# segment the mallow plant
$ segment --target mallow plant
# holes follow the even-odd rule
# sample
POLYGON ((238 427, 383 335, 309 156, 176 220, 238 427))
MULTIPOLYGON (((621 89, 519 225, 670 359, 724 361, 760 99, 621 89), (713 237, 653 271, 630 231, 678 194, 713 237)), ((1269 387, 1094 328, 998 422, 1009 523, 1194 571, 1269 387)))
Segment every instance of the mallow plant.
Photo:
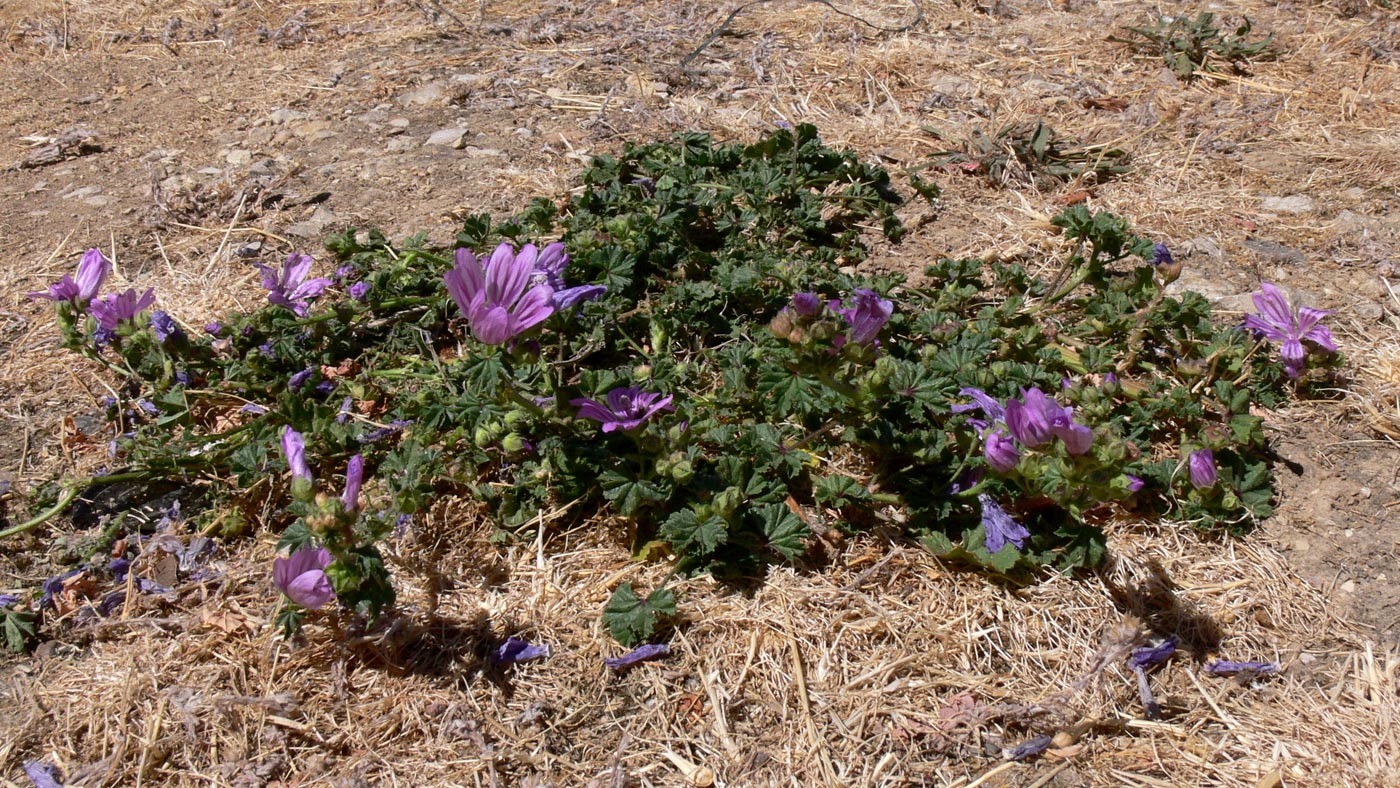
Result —
MULTIPOLYGON (((99 294, 108 269, 95 251, 76 272, 35 297, 55 302, 66 346, 112 369, 118 381, 111 462, 129 479, 175 480, 202 494, 201 527, 233 539, 255 527, 282 533, 269 584, 285 597, 280 622, 291 631, 309 616, 367 625, 397 610, 394 584, 379 548, 414 528, 424 513, 457 497, 477 501, 501 540, 527 539, 604 513, 640 560, 668 561, 677 573, 708 572, 723 580, 752 578, 774 563, 807 564, 814 532, 894 527, 951 561, 1024 580, 1045 566, 1069 571, 1103 559, 1105 523, 1120 516, 1175 519, 1197 527, 1240 530, 1271 512, 1271 458, 1261 414, 1326 382, 1341 361, 1319 311, 1293 306, 1269 285, 1260 290, 1259 313, 1240 325, 1218 320, 1203 297, 1166 290, 1182 269, 1164 244, 1135 235, 1124 219, 1076 205, 1056 217, 1066 251, 1049 267, 970 259, 930 260, 918 279, 864 271, 874 234, 896 243, 904 232, 895 212, 903 199, 886 171, 824 144, 805 124, 744 146, 690 134, 596 158, 564 201, 538 199, 509 221, 473 215, 447 249, 413 236, 396 244, 372 229, 331 236, 322 260, 295 252, 279 267, 260 264, 266 305, 191 328, 152 307, 152 293, 99 294)), ((612 633, 627 646, 663 637, 677 610, 672 590, 620 586, 604 614, 612 633)), ((57 504, 82 481, 56 487, 57 504)))

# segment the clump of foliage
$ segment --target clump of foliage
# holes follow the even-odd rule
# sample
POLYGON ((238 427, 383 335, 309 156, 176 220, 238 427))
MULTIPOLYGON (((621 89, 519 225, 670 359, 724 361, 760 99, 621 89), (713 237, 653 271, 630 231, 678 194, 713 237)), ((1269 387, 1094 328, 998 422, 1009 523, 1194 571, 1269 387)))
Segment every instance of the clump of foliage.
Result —
MULTIPOLYGON (((1100 182, 1130 171, 1128 152, 1117 148, 1062 141, 1053 128, 1038 120, 1033 123, 1007 124, 990 136, 979 128, 955 148, 932 154, 932 164, 942 167, 954 167, 983 176, 991 185, 1002 186, 1015 182, 1026 181, 1040 189, 1051 188, 1068 181, 1087 178, 1100 182)), ((945 136, 934 129, 924 129, 941 138, 945 136)))
MULTIPOLYGON (((894 274, 859 274, 872 233, 899 240, 898 197, 886 171, 823 144, 807 124, 744 146, 694 133, 596 158, 583 174, 581 191, 561 203, 540 199, 510 221, 472 216, 448 250, 414 237, 396 245, 374 230, 331 236, 334 277, 310 278, 310 261, 296 254, 279 270, 263 267, 269 305, 188 331, 135 296, 99 309, 88 278, 53 292, 68 347, 109 367, 123 382, 110 414, 124 476, 176 480, 207 489, 206 531, 257 522, 285 530, 276 583, 293 602, 281 620, 290 629, 323 604, 367 621, 394 607, 394 586, 377 546, 445 497, 480 501, 508 540, 602 511, 625 523, 635 554, 725 578, 753 577, 771 563, 803 562, 814 522, 847 531, 896 526, 941 555, 1008 576, 1094 565, 1105 553, 1101 522, 1125 505, 1211 528, 1241 528, 1270 512, 1270 458, 1257 409, 1274 408, 1337 361, 1317 351, 1283 365, 1255 335, 1216 320, 1200 295, 1167 296, 1164 288, 1181 267, 1118 217, 1076 206, 1055 217, 1069 250, 1046 277, 1022 265, 965 259, 934 261, 917 287, 894 274), (341 497, 315 490, 347 467, 341 497)), ((606 620, 627 646, 654 636, 677 602, 665 587, 642 594, 626 584, 610 600, 606 620)), ((1268 324, 1269 331, 1323 345, 1315 318, 1299 329, 1296 314, 1268 324)))
POLYGON ((1272 33, 1261 39, 1249 40, 1254 27, 1248 18, 1243 18, 1232 32, 1223 32, 1213 12, 1201 12, 1193 18, 1188 15, 1160 17, 1152 27, 1124 28, 1129 35, 1125 37, 1110 36, 1109 40, 1125 44, 1142 53, 1159 55, 1180 79, 1192 79, 1199 71, 1217 72, 1220 64, 1226 64, 1236 72, 1243 72, 1250 60, 1269 60, 1277 56, 1272 33))

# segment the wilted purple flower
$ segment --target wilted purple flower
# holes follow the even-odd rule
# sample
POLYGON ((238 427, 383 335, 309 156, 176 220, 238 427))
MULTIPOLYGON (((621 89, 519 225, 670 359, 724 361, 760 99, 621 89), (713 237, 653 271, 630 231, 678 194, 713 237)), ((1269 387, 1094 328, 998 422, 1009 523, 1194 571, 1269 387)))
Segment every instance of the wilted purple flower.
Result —
POLYGON ((1156 266, 1165 264, 1170 265, 1175 261, 1167 245, 1160 242, 1154 245, 1153 252, 1152 265, 1156 266))
POLYGON ((1141 490, 1145 485, 1144 480, 1139 477, 1129 474, 1124 474, 1128 480, 1128 491, 1131 493, 1135 493, 1141 490))
POLYGON ((1243 327, 1254 331, 1257 336, 1280 343, 1280 352, 1288 376, 1297 378, 1303 368, 1306 352, 1303 340, 1311 341, 1327 352, 1335 352, 1337 348, 1327 327, 1319 322, 1332 312, 1304 307, 1293 308, 1284 293, 1276 286, 1267 282, 1261 284, 1261 291, 1251 296, 1259 314, 1246 316, 1243 327))
POLYGON ((1036 388, 1022 389, 1020 399, 1012 399, 1007 402, 1005 415, 1006 423, 1013 436, 1025 446, 1033 448, 1044 444, 1053 436, 1060 437, 1070 454, 1078 455, 1086 453, 1092 445, 1093 435, 1090 429, 1073 421, 1073 408, 1059 405, 1053 398, 1036 388))
POLYGON ((1204 666, 1204 670, 1211 675, 1232 675, 1245 672, 1263 674, 1277 673, 1280 668, 1279 664, 1275 662, 1259 661, 1245 661, 1241 662, 1233 661, 1218 660, 1204 666))
POLYGON ((400 433, 402 429, 413 422, 410 420, 393 420, 386 426, 374 429, 363 434, 357 439, 363 444, 370 444, 379 442, 400 433))
POLYGON ((349 418, 353 404, 353 397, 347 396, 343 400, 339 408, 335 419, 337 423, 342 424, 346 423, 349 418))
POLYGON ((1008 761, 1020 761, 1034 756, 1048 749, 1053 740, 1050 735, 1038 735, 1023 742, 1007 752, 1006 757, 1008 761))
POLYGON ((302 435, 294 430, 290 426, 286 426, 283 431, 281 439, 283 453, 292 472, 293 477, 313 481, 313 477, 305 459, 305 447, 302 435))
POLYGON ((606 405, 589 398, 572 399, 569 403, 579 408, 578 417, 598 421, 605 433, 621 429, 625 431, 635 429, 661 410, 673 411, 671 404, 673 396, 668 395, 663 398, 660 393, 646 392, 637 387, 619 387, 608 392, 606 405))
POLYGON ((204 327, 204 331, 209 334, 216 337, 223 333, 224 325, 216 321, 211 321, 213 322, 206 323, 204 327))
POLYGON ((977 496, 982 507, 981 522, 984 532, 984 545, 989 553, 998 553, 1008 542, 1018 549, 1023 547, 1025 539, 1030 536, 1030 532, 1015 520, 993 499, 985 493, 977 496))
POLYGON ((139 397, 136 403, 139 409, 150 415, 157 415, 160 411, 158 407, 154 403, 147 399, 139 397))
POLYGON ((1133 649, 1126 661, 1129 668, 1135 670, 1151 668, 1165 661, 1175 653, 1179 644, 1179 638, 1175 635, 1171 635, 1155 646, 1144 646, 1133 649))
POLYGON ((363 480, 365 465, 364 457, 357 453, 348 461, 346 473, 346 484, 341 499, 342 505, 346 511, 357 511, 359 507, 359 495, 363 480))
POLYGON ((269 410, 265 407, 256 403, 248 402, 239 409, 239 412, 256 416, 266 414, 269 410))
POLYGON ((356 275, 356 270, 354 266, 339 266, 334 273, 334 279, 339 282, 343 282, 351 280, 356 275))
POLYGON ((988 430, 984 435, 984 458, 993 469, 1001 473, 1007 473, 1014 469, 1020 460, 1020 453, 1016 446, 1014 441, 1000 424, 988 430))
POLYGON ((332 556, 326 548, 303 547, 285 558, 279 557, 274 560, 273 576, 275 586, 294 602, 303 607, 314 610, 320 608, 336 599, 336 595, 324 570, 332 561, 332 556))
POLYGON ((192 376, 187 372, 183 370, 177 369, 174 373, 175 382, 179 385, 189 386, 192 382, 192 376))
POLYGON ((360 281, 353 284, 348 288, 348 292, 351 298, 359 302, 365 302, 367 299, 367 295, 373 285, 366 281, 360 281))
POLYGON ((283 264, 280 273, 271 267, 261 263, 254 264, 260 270, 262 286, 269 291, 268 302, 282 306, 292 311, 299 317, 305 317, 308 311, 309 299, 318 296, 332 284, 332 280, 324 277, 307 279, 313 262, 313 257, 304 254, 292 253, 283 264))
POLYGON ((465 249, 458 249, 455 256, 456 264, 444 277, 449 292, 467 320, 473 334, 477 340, 487 344, 502 344, 548 318, 555 311, 552 301, 554 290, 545 282, 529 287, 538 254, 530 244, 517 255, 508 243, 501 243, 491 255, 484 267, 475 254, 465 249))
POLYGON ((619 657, 605 659, 604 664, 609 668, 615 670, 621 670, 629 668, 641 662, 666 657, 671 653, 668 644, 646 644, 638 647, 619 657))
POLYGON ((19 597, 17 595, 9 594, 0 594, 0 608, 7 608, 13 606, 19 601, 19 597))
POLYGON ((802 317, 814 317, 822 311, 823 303, 819 296, 811 292, 801 292, 792 295, 790 306, 793 312, 802 317))
POLYGON ((75 305, 85 304, 93 299, 111 270, 112 264, 99 250, 94 248, 84 253, 77 272, 76 279, 66 274, 46 292, 32 292, 27 294, 30 299, 44 299, 54 301, 67 301, 75 305))
POLYGON ((277 356, 274 349, 270 343, 263 343, 257 347, 257 350, 265 357, 269 359, 275 360, 277 356))
POLYGON ((42 593, 40 603, 41 608, 49 606, 52 602, 53 596, 63 590, 64 583, 70 578, 80 573, 83 569, 71 569, 45 580, 41 586, 42 593))
POLYGON ((155 303, 154 289, 148 289, 139 296, 134 288, 120 294, 109 294, 90 303, 89 310, 101 328, 109 332, 115 332, 121 323, 132 320, 142 311, 155 303))
POLYGON ((607 292, 606 285, 581 285, 579 286, 554 291, 552 298, 552 305, 556 311, 561 311, 585 302, 595 300, 607 292))
POLYGON ((163 343, 172 338, 178 341, 184 338, 184 332, 169 314, 162 310, 154 310, 151 316, 151 327, 158 341, 163 343))
POLYGON ((58 780, 56 767, 37 761, 26 761, 23 766, 26 775, 34 784, 35 788, 63 788, 62 783, 58 780))
POLYGON ((1201 449, 1191 453, 1188 461, 1190 482, 1196 489, 1205 489, 1214 486, 1217 480, 1217 472, 1212 450, 1208 449, 1201 449))
POLYGON ((316 396, 325 397, 332 393, 337 388, 338 384, 335 380, 321 380, 313 389, 316 396))
POLYGON ((308 368, 293 374, 288 380, 288 388, 294 391, 299 390, 305 386, 315 372, 315 368, 308 368))
POLYGON ((512 636, 491 652, 491 660, 499 664, 512 664, 550 657, 550 645, 532 645, 523 639, 512 636))
POLYGON ((874 340, 893 313, 892 301, 882 298, 872 290, 861 288, 853 292, 851 305, 838 310, 851 328, 847 341, 857 344, 865 344, 874 340))
POLYGON ((954 413, 962 413, 980 410, 987 418, 983 420, 972 419, 968 421, 980 431, 985 430, 992 423, 1005 421, 1005 410, 1001 404, 981 389, 973 387, 969 387, 959 390, 959 396, 969 396, 973 398, 973 403, 954 404, 949 409, 954 413))

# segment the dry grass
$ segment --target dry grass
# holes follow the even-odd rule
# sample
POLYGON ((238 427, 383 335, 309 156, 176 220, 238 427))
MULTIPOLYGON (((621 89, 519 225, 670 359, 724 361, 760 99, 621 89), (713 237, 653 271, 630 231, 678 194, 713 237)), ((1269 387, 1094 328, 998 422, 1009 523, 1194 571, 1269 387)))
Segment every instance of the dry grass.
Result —
MULTIPOLYGON (((667 786, 703 782, 708 769, 723 786, 1384 786, 1400 781, 1395 655, 1337 614, 1333 600, 1302 581, 1264 538, 1216 542, 1177 528, 1120 528, 1110 536, 1116 562, 1097 575, 1009 588, 950 569, 912 546, 861 538, 812 571, 776 570, 758 587, 737 592, 700 579, 682 584, 688 618, 672 640, 676 656, 618 677, 599 665, 614 650, 596 616, 616 582, 657 583, 665 568, 635 565, 606 533, 581 531, 498 552, 470 516, 440 522, 441 570, 457 582, 432 606, 422 577, 403 569, 405 615, 393 632, 345 647, 315 624, 302 644, 283 644, 271 631, 270 536, 230 546, 211 578, 73 631, 36 658, 4 663, 0 780, 19 781, 18 761, 42 757, 61 766, 69 785, 280 785, 667 786), (1096 661, 1150 631, 1185 635, 1193 650, 1152 677, 1168 717, 1146 722, 1120 658, 1095 671, 1096 661), (489 646, 517 630, 556 649, 554 658, 501 672, 482 662, 489 646), (1283 676, 1247 685, 1203 675, 1199 661, 1215 657, 1280 660, 1283 676), (1064 733, 1056 752, 1030 764, 1003 764, 1002 750, 1036 733, 1064 733)), ((1293 285, 1332 310, 1356 373, 1353 401, 1382 435, 1400 439, 1400 306, 1385 287, 1400 231, 1389 220, 1343 235, 1341 211, 1386 217, 1400 176, 1400 36, 1394 16, 1375 6, 1238 4, 1261 28, 1276 31, 1285 57, 1250 72, 1178 84, 1163 68, 1104 41, 1106 30, 1147 18, 1148 3, 923 2, 924 25, 889 35, 811 2, 753 5, 682 74, 674 66, 732 10, 732 4, 606 3, 345 2, 308 4, 309 39, 298 40, 297 5, 186 2, 9 4, 0 16, 14 59, 40 74, 75 62, 156 69, 234 59, 247 74, 228 78, 245 115, 324 101, 327 61, 374 69, 380 84, 355 100, 371 106, 452 67, 486 71, 519 104, 500 112, 540 134, 446 184, 436 202, 404 186, 360 208, 353 218, 446 233, 453 210, 508 212, 536 194, 562 191, 586 154, 675 130, 697 128, 745 139, 781 120, 816 122, 828 142, 911 167, 942 145, 924 126, 953 135, 1040 117, 1071 138, 1130 149, 1136 170, 1107 184, 1073 183, 1053 192, 989 188, 978 179, 939 175, 945 205, 909 241, 874 264, 912 270, 936 254, 1040 255, 1055 246, 1043 220, 1079 191, 1152 233, 1194 249, 1187 262, 1235 303, 1262 278, 1293 285), (1309 193, 1320 207, 1306 215, 1269 215, 1261 197, 1309 193), (1303 263, 1264 258, 1245 243, 1261 232, 1302 252, 1303 263), (1121 101, 1121 112, 1091 108, 1090 98, 1121 101), (247 44, 260 26, 274 39, 260 48, 247 44)), ((13 475, 22 483, 103 463, 101 435, 86 444, 62 424, 61 413, 101 398, 108 384, 58 349, 45 312, 19 296, 62 271, 92 242, 119 249, 118 284, 159 287, 163 305, 191 325, 257 297, 248 268, 231 264, 233 247, 258 237, 281 249, 276 216, 247 220, 235 212, 153 233, 114 215, 84 221, 56 217, 43 241, 0 236, 0 413, 22 439, 13 475)), ((38 86, 5 110, 8 125, 29 134, 51 119, 38 86)), ((910 19, 909 2, 837 4, 887 28, 910 19)), ((0 559, 6 577, 33 574, 15 552, 0 559)), ((5 546, 44 552, 38 540, 5 546)))

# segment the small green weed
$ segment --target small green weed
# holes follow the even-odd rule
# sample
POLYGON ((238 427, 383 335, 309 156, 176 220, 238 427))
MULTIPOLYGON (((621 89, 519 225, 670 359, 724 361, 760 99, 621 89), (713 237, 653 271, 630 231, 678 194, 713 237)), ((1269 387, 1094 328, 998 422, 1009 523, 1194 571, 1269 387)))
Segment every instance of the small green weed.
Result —
POLYGON ((1245 17, 1232 33, 1222 31, 1213 12, 1200 12, 1194 19, 1187 15, 1159 18, 1153 27, 1124 29, 1132 35, 1125 38, 1110 35, 1109 40, 1128 45, 1136 51, 1149 54, 1159 54, 1180 79, 1191 79, 1198 71, 1216 72, 1220 63, 1228 64, 1235 72, 1242 72, 1251 60, 1267 60, 1277 58, 1277 50, 1272 46, 1273 34, 1251 42, 1252 23, 1245 17))

